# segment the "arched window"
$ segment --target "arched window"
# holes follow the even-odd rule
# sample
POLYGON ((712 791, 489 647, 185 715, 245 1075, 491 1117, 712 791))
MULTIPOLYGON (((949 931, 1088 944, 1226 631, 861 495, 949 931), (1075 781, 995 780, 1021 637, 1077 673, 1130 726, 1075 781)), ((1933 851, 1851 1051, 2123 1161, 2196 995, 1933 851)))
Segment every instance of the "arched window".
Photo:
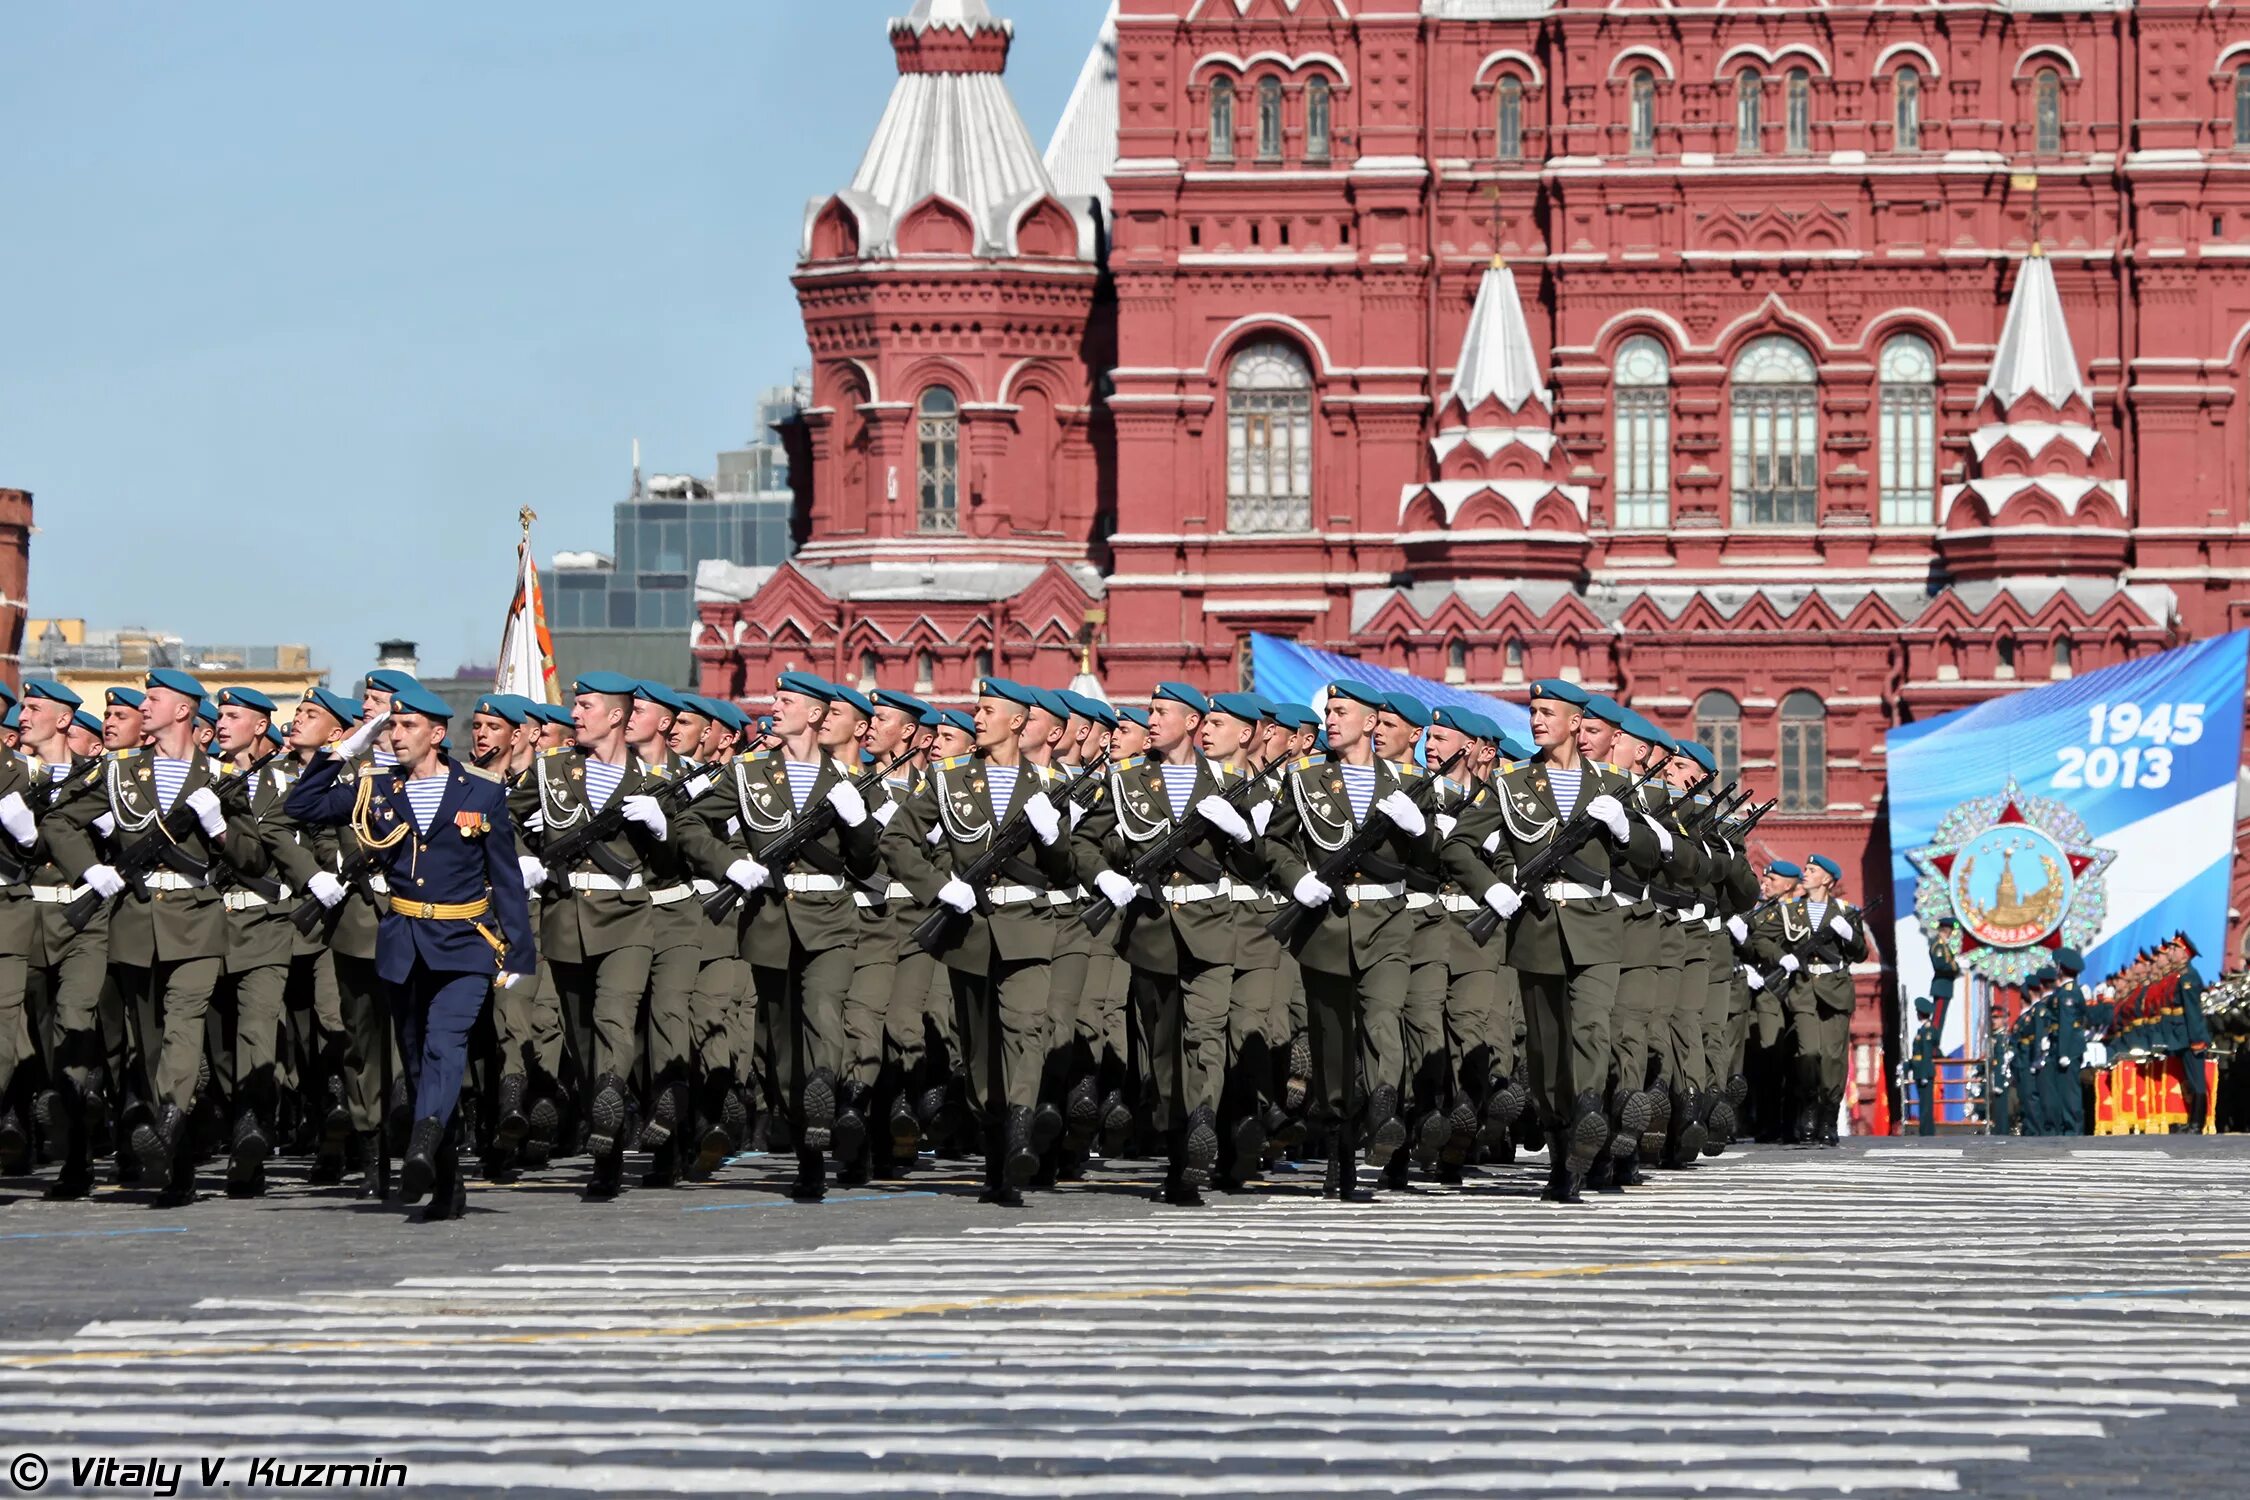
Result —
POLYGON ((1934 524, 1936 359, 1929 343, 1914 335, 1899 335, 1883 345, 1879 359, 1878 445, 1879 517, 1883 525, 1924 526, 1934 524))
POLYGON ((1283 135, 1282 112, 1282 85, 1278 78, 1269 76, 1259 81, 1257 88, 1258 153, 1261 160, 1279 160, 1282 154, 1283 135))
POLYGON ((1232 161, 1234 156, 1235 110, 1235 85, 1230 79, 1220 78, 1211 84, 1210 103, 1209 158, 1214 161, 1232 161))
POLYGON ((2017 647, 2015 639, 2008 635, 2001 635, 1996 642, 1996 655, 1995 678, 2002 680, 2012 679, 2016 676, 2017 660, 2017 647))
POLYGON ((1304 358, 1289 344, 1268 340, 1245 348, 1233 361, 1227 378, 1228 530, 1235 532, 1285 532, 1311 529, 1312 374, 1304 358))
POLYGON ((870 649, 861 651, 859 659, 859 680, 858 685, 863 692, 873 691, 877 682, 879 666, 879 659, 876 652, 870 649))
POLYGON ((2250 148, 2250 64, 2239 65, 2235 73, 2233 87, 2233 143, 2237 149, 2250 148))
POLYGON ((1663 529, 1668 523, 1669 459, 1669 363, 1665 348, 1653 338, 1638 334, 1621 345, 1615 367, 1614 437, 1616 458, 1613 525, 1619 529, 1663 529))
POLYGON ((1825 781, 1825 708, 1818 695, 1800 689, 1785 696, 1780 706, 1780 765, 1779 810, 1785 813, 1807 813, 1824 811, 1827 805, 1825 781))
POLYGON ((1735 524, 1754 526, 1810 526, 1817 518, 1817 427, 1813 362, 1800 345, 1786 337, 1770 336, 1751 341, 1736 360, 1732 374, 1732 487, 1735 524))
POLYGON ((1522 114, 1523 92, 1521 80, 1512 75, 1505 75, 1498 81, 1497 94, 1496 157, 1506 161, 1520 160, 1522 155, 1522 114))
POLYGON ((1725 692, 1714 690, 1701 694, 1695 705, 1692 737, 1711 751, 1716 765, 1716 772, 1720 786, 1739 780, 1741 759, 1740 744, 1741 711, 1737 700, 1725 692))
POLYGON ((1920 102, 1921 82, 1918 70, 1910 66, 1900 68, 1895 76, 1893 96, 1894 118, 1894 149, 1902 151, 1920 150, 1920 102))
POLYGON ((1306 154, 1308 160, 1325 161, 1331 156, 1332 119, 1332 102, 1331 85, 1327 79, 1316 76, 1309 81, 1306 92, 1307 110, 1306 154))
POLYGON ((2057 679, 2067 679, 2073 674, 2073 640, 2067 636, 2057 636, 2054 641, 2050 677, 2057 679))
POLYGON ((1629 86, 1630 102, 1630 151, 1638 156, 1654 153, 1656 140, 1655 79, 1651 70, 1641 69, 1631 75, 1629 86))
POLYGON ((2061 152, 2060 79, 2058 72, 2052 68, 2041 68, 2034 77, 2035 151, 2044 154, 2055 154, 2061 152))
POLYGON ((1521 638, 1511 636, 1505 642, 1503 648, 1503 682, 1518 683, 1524 679, 1525 665, 1525 649, 1521 638))
POLYGON ((1749 154, 1759 152, 1762 127, 1762 77, 1757 70, 1746 68, 1738 74, 1736 82, 1736 148, 1739 153, 1749 154))
POLYGON ((936 665, 933 653, 925 650, 917 652, 915 659, 915 692, 924 693, 934 690, 936 665))
POLYGON ((1449 683, 1462 683, 1468 681, 1466 643, 1456 637, 1448 642, 1445 681, 1449 683))
POLYGON ((959 433, 958 404, 952 392, 941 386, 929 388, 922 397, 917 410, 919 496, 918 525, 921 530, 950 532, 959 530, 958 501, 959 433))
POLYGON ((1788 152, 1801 154, 1810 150, 1810 74, 1804 68, 1793 68, 1785 75, 1785 148, 1788 152))

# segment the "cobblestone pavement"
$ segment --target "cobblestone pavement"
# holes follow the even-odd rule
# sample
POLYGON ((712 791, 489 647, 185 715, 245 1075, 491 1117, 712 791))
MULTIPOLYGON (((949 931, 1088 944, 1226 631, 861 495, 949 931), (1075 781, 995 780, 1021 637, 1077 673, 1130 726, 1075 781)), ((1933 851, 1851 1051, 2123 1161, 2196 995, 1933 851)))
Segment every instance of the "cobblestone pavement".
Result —
POLYGON ((1351 1208, 1321 1202, 1316 1170, 1194 1212, 1149 1204, 1144 1173, 1115 1169, 1013 1215, 977 1206, 967 1180, 931 1169, 900 1189, 843 1191, 817 1209, 779 1200, 784 1164, 747 1163, 711 1187, 582 1205, 568 1176, 473 1193, 466 1223, 425 1226, 297 1184, 253 1205, 212 1200, 166 1215, 110 1192, 85 1205, 0 1205, 11 1294, 0 1393, 18 1485, 44 1460, 47 1494, 74 1494, 73 1458, 185 1464, 177 1484, 254 1492, 300 1462, 403 1465, 410 1493, 522 1490, 796 1495, 1417 1495, 2242 1494, 2249 1448, 2236 1404, 2250 1345, 2250 1152, 2231 1139, 1874 1141, 1825 1152, 1749 1149, 1571 1212, 1539 1203, 1535 1163, 1351 1208))

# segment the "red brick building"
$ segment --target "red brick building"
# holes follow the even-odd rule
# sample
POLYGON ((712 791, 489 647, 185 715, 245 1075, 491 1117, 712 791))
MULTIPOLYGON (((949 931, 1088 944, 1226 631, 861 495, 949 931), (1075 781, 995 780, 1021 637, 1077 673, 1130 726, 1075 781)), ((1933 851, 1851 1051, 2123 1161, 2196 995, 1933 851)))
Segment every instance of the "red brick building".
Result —
POLYGON ((12 688, 20 687, 22 672, 22 650, 27 617, 28 553, 33 526, 33 503, 30 491, 0 487, 0 678, 12 688))
POLYGON ((1113 695, 1180 674, 1233 684, 1254 630, 1296 637, 1498 694, 1544 674, 1575 677, 1716 744, 1785 807, 1761 831, 1775 852, 1835 854, 1858 895, 1888 888, 1880 807, 1888 726, 2250 621, 2250 6, 2167 0, 1759 7, 1524 0, 1120 0, 1046 153, 1035 149, 1002 83, 1010 31, 977 0, 922 0, 890 29, 901 77, 852 185, 809 206, 797 285, 814 358, 814 404, 793 434, 802 551, 770 577, 706 569, 695 645, 704 689, 755 699, 788 664, 960 697, 980 670, 1062 682, 1091 642, 1113 695))

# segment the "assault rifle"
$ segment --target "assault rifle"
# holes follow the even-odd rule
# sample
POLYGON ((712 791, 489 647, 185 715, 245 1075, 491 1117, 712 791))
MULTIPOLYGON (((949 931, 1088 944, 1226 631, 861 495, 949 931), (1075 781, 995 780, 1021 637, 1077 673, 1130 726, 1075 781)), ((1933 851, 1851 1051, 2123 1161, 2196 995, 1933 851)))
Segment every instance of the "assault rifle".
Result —
MULTIPOLYGON (((544 845, 538 857, 550 870, 560 873, 582 857, 591 861, 601 872, 621 881, 631 878, 632 870, 605 846, 625 828, 624 805, 629 796, 620 792, 601 810, 544 845)), ((663 780, 630 795, 647 795, 656 801, 668 821, 691 806, 712 789, 716 779, 706 770, 690 775, 663 780)))
MULTIPOLYGON (((986 891, 1005 864, 1026 850, 1036 832, 1023 811, 1031 793, 1025 792, 1009 819, 992 835, 989 845, 956 876, 975 891, 979 908, 984 908, 986 891)), ((939 901, 910 934, 916 945, 932 955, 939 955, 958 941, 958 930, 966 915, 939 901)), ((1087 805, 1102 787, 1110 757, 1106 748, 1070 785, 1056 808, 1067 817, 1069 810, 1087 805)))
MULTIPOLYGON (((1208 821, 1192 809, 1175 823, 1169 832, 1135 858, 1125 876, 1139 886, 1152 885, 1177 864, 1181 855, 1212 828, 1208 821)), ((1247 797, 1265 783, 1261 775, 1247 774, 1221 794, 1221 799, 1247 820, 1247 797)), ((1097 896, 1079 916, 1089 932, 1099 934, 1118 910, 1106 897, 1097 896)))
MULTIPOLYGON (((109 865, 136 893, 145 896, 145 878, 163 866, 190 877, 208 877, 210 866, 186 852, 179 842, 194 835, 201 827, 197 814, 187 804, 188 793, 183 791, 177 804, 150 830, 109 865)), ((65 907, 64 918, 73 931, 81 931, 102 908, 107 898, 89 888, 65 907)), ((245 798, 249 784, 263 764, 230 773, 208 785, 224 806, 232 800, 245 798)))
MULTIPOLYGON (((1541 893, 1549 878, 1592 837, 1598 825, 1586 810, 1594 798, 1582 795, 1569 821, 1555 832, 1545 847, 1518 868, 1515 886, 1526 903, 1545 899, 1541 893)), ((1471 919, 1467 929, 1472 939, 1482 947, 1498 932, 1502 919, 1497 911, 1488 906, 1471 919)), ((1640 793, 1659 773, 1659 768, 1650 768, 1635 778, 1618 801, 1626 807, 1636 806, 1640 793)))
MULTIPOLYGON (((363 849, 337 872, 340 883, 359 892, 379 914, 386 908, 383 894, 372 885, 372 878, 381 871, 384 863, 380 853, 363 849)), ((329 909, 315 896, 308 895, 290 912, 290 920, 304 936, 312 936, 329 909)), ((502 747, 496 746, 491 750, 473 757, 471 764, 480 769, 486 768, 502 747)))
MULTIPOLYGON (((832 803, 825 800, 797 814, 779 836, 762 851, 752 851, 751 857, 769 869, 776 883, 805 848, 818 841, 839 823, 839 817, 832 803)), ((717 890, 703 900, 703 911, 711 921, 724 921, 747 894, 731 881, 721 881, 717 890)), ((863 797, 887 776, 922 752, 910 746, 888 763, 869 769, 849 783, 863 797)))
MULTIPOLYGON (((1313 872, 1314 877, 1333 891, 1357 871, 1361 863, 1397 830, 1387 815, 1379 819, 1372 807, 1368 819, 1342 844, 1328 855, 1313 872)), ((1285 946, 1293 948, 1320 919, 1323 908, 1308 907, 1291 899, 1265 924, 1267 933, 1285 946)), ((1450 756, 1439 769, 1407 794, 1425 816, 1431 811, 1428 800, 1467 754, 1467 746, 1450 756)))

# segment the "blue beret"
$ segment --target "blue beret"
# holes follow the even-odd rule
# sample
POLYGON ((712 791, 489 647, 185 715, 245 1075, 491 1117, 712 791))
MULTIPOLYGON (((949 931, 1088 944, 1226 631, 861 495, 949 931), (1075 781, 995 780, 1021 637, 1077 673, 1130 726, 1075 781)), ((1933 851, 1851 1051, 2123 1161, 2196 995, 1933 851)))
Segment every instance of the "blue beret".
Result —
POLYGON ((211 700, 207 698, 199 701, 195 714, 196 718, 215 726, 218 721, 217 705, 211 700))
POLYGON ((1059 722, 1069 720, 1072 712, 1068 703, 1057 690, 1029 686, 1028 690, 1036 707, 1047 713, 1059 722))
MULTIPOLYGON (((109 688, 105 694, 105 707, 125 706, 130 708, 139 709, 145 704, 145 695, 140 689, 124 686, 109 688)), ((358 710, 355 704, 352 715, 356 718, 358 710)))
POLYGON ((949 727, 974 736, 976 731, 973 719, 966 711, 956 709, 942 710, 938 715, 939 722, 942 727, 949 727))
POLYGON ((1535 758, 1536 748, 1504 732, 1498 738, 1497 745, 1500 755, 1513 762, 1526 762, 1535 758))
POLYGON ((514 695, 502 693, 491 693, 479 697, 472 712, 497 717, 510 724, 519 725, 526 721, 528 701, 514 695))
POLYGON ((1832 879, 1840 878, 1842 874, 1840 866, 1830 858, 1822 854, 1813 854, 1809 859, 1807 863, 1812 866, 1818 867, 1830 875, 1832 879))
POLYGON ((79 709, 73 713, 71 722, 75 726, 97 735, 102 733, 104 726, 102 720, 84 709, 79 709))
POLYGON ((450 721, 453 711, 443 698, 417 682, 412 687, 398 691, 393 695, 392 708, 394 713, 411 713, 442 722, 450 721))
POLYGON ((2062 973, 2076 975, 2084 970, 2084 960, 2082 954, 2073 947, 2065 946, 2056 949, 2054 955, 2055 965, 2062 973))
POLYGON ((901 711, 920 722, 933 711, 931 705, 912 695, 891 689, 878 689, 872 696, 875 705, 901 711))
POLYGON ((1480 733, 1479 726, 1486 723, 1474 711, 1448 704, 1440 704, 1432 707, 1429 712, 1429 722, 1436 726, 1451 729, 1472 737, 1489 738, 1487 734, 1480 733))
POLYGON ((1647 743, 1669 752, 1676 749, 1677 743, 1670 734, 1637 711, 1627 708, 1619 725, 1625 732, 1647 743))
POLYGON ((1768 874, 1782 878, 1793 879, 1801 878, 1803 872, 1800 866, 1792 862, 1777 860, 1770 863, 1767 870, 1768 874))
POLYGON ((20 705, 10 703, 4 714, 0 714, 0 728, 11 729, 21 729, 20 705))
MULTIPOLYGON (((22 683, 22 698, 43 698, 76 710, 84 705, 80 695, 61 683, 49 678, 25 678, 22 683)), ((12 701, 16 695, 5 691, 5 684, 0 684, 0 696, 4 696, 12 701)))
POLYGON ((250 688, 228 687, 219 692, 216 700, 219 706, 234 706, 244 708, 270 716, 276 712, 276 706, 273 700, 265 694, 250 688))
POLYGON ((1531 684, 1529 694, 1530 700, 1547 699, 1560 702, 1583 709, 1589 702, 1591 695, 1582 687, 1565 679, 1540 679, 1531 684))
POLYGON ((750 715, 736 704, 728 700, 712 698, 706 700, 717 713, 720 721, 738 734, 749 730, 751 722, 750 715))
POLYGON ((1382 707, 1415 728, 1426 728, 1431 721, 1427 707, 1411 695, 1403 692, 1396 692, 1386 695, 1382 707))
POLYGON ((663 685, 649 680, 636 680, 633 691, 634 697, 651 702, 676 714, 688 707, 679 692, 663 685))
POLYGON ((527 714, 533 722, 567 728, 574 727, 569 710, 566 706, 532 702, 527 709, 527 714))
POLYGON ((1601 694, 1588 694, 1583 705, 1586 714, 1606 724, 1619 728, 1627 727, 1625 720, 1627 711, 1611 697, 1601 694))
POLYGON ((719 711, 719 705, 713 700, 697 694, 683 692, 678 694, 684 706, 684 711, 695 714, 715 722, 725 722, 724 717, 719 711))
POLYGON ((1037 691, 1013 680, 996 677, 984 677, 977 682, 977 696, 995 698, 1027 708, 1038 706, 1037 691))
POLYGON ((206 689, 196 678, 181 670, 169 668, 159 668, 148 672, 144 685, 148 689, 162 688, 200 701, 207 697, 206 689))
POLYGON ((1199 715, 1208 713, 1213 705, 1195 686, 1179 682, 1164 682, 1158 684, 1151 696, 1151 701, 1166 700, 1180 703, 1199 715))
POLYGON ((1065 689, 1059 694, 1075 715, 1103 727, 1114 728, 1118 721, 1116 711, 1109 705, 1101 700, 1065 689))
POLYGON ((1716 761, 1714 755, 1707 747, 1696 741, 1676 741, 1674 746, 1676 753, 1686 756, 1707 774, 1716 773, 1716 761))
POLYGON ((573 695, 595 694, 630 698, 635 695, 639 685, 635 679, 622 673, 610 671, 597 671, 580 675, 573 684, 573 695))
POLYGON ((1933 978, 1930 988, 1933 999, 1942 998, 1951 998, 1955 991, 1955 978, 1942 975, 1933 978))
POLYGON ((1363 682, 1349 679, 1344 679, 1331 682, 1328 691, 1330 702, 1341 697, 1378 710, 1389 706, 1387 697, 1379 690, 1363 682))
POLYGON ((1332 748, 1326 731, 1324 729, 1316 731, 1315 743, 1314 747, 1317 753, 1324 755, 1331 753, 1332 748))
POLYGON ((265 734, 266 738, 278 748, 286 745, 286 737, 278 724, 269 721, 265 734))
POLYGON ((363 680, 363 688, 393 693, 418 685, 416 679, 409 673, 396 669, 377 669, 368 673, 363 680))
POLYGON ((1457 724, 1461 732, 1473 738, 1496 744, 1503 736, 1495 722, 1483 714, 1474 712, 1462 712, 1458 715, 1457 724))
POLYGON ((837 693, 836 685, 814 673, 802 671, 789 671, 781 674, 777 680, 776 692, 788 692, 833 703, 837 693))
POLYGON ((1131 723, 1145 730, 1150 727, 1147 709, 1134 705, 1120 705, 1117 709, 1120 724, 1131 723))
POLYGON ((1291 703, 1275 703, 1273 718, 1290 729, 1317 728, 1322 720, 1309 706, 1291 703))
POLYGON ((868 697, 849 685, 843 684, 833 684, 834 691, 832 701, 844 703, 858 712, 862 717, 871 718, 874 711, 874 704, 868 697))
POLYGON ((357 702, 344 698, 326 687, 315 687, 305 695, 305 699, 327 712, 341 724, 348 725, 356 723, 361 717, 361 706, 357 702))
POLYGON ((1253 725, 1267 715, 1261 711, 1262 700, 1247 691, 1216 695, 1210 701, 1212 710, 1253 725))

